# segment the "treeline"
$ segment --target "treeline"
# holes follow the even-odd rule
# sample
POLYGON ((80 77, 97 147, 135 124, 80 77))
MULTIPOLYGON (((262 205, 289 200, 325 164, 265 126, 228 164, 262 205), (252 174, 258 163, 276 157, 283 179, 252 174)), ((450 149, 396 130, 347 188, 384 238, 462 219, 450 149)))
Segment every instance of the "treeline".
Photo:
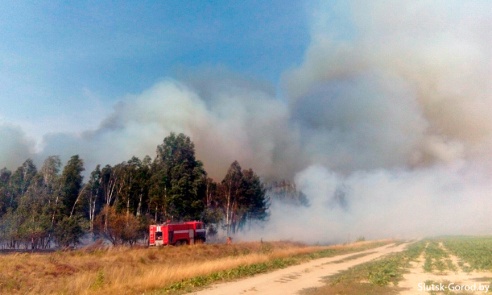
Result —
POLYGON ((146 237, 149 224, 171 221, 194 220, 204 220, 211 235, 222 229, 229 235, 241 230, 253 222, 266 220, 268 214, 269 200, 266 195, 265 187, 252 169, 242 169, 237 160, 231 164, 224 179, 219 183, 208 177, 201 161, 196 159, 194 144, 187 135, 171 133, 157 148, 154 160, 147 156, 142 159, 135 157, 116 165, 96 166, 85 183, 83 178, 84 162, 78 155, 73 155, 63 168, 59 156, 51 156, 46 159, 39 170, 30 158, 13 172, 5 168, 0 171, 0 245, 4 248, 30 248, 34 249, 49 248, 54 246, 65 247, 76 245, 85 234, 105 237, 114 244, 133 244, 146 237))

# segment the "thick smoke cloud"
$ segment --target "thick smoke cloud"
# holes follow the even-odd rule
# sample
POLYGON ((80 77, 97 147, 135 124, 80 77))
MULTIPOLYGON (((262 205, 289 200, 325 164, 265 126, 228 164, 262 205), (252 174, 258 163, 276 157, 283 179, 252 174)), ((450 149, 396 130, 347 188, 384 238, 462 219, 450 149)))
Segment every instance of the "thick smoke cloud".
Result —
POLYGON ((129 159, 134 155, 141 157, 146 155, 155 156, 156 147, 171 132, 182 132, 190 136, 196 145, 197 157, 202 160, 211 176, 219 180, 223 177, 229 165, 236 159, 246 167, 252 167, 264 176, 292 177, 296 161, 290 160, 290 156, 295 154, 297 147, 288 125, 288 110, 286 105, 276 99, 270 90, 253 81, 230 75, 222 70, 208 70, 215 74, 196 77, 189 75, 183 78, 186 82, 171 80, 165 80, 139 95, 127 97, 124 101, 115 106, 114 112, 104 120, 98 129, 78 136, 63 134, 54 134, 46 137, 45 156, 64 151, 63 158, 67 158, 74 153, 79 153, 89 167, 95 167, 96 163, 113 164, 129 159), (222 80, 215 77, 225 77, 227 84, 222 80))
POLYGON ((412 3, 373 1, 366 3, 352 3, 351 10, 353 36, 348 40, 337 40, 329 22, 322 22, 327 17, 322 14, 313 29, 313 42, 307 52, 302 66, 286 75, 285 83, 290 99, 290 106, 294 119, 308 131, 303 134, 304 142, 320 161, 334 169, 348 171, 359 169, 388 168, 409 165, 430 165, 438 162, 454 160, 461 157, 473 157, 488 151, 484 146, 489 146, 492 132, 492 118, 488 112, 492 107, 492 55, 489 49, 492 45, 492 39, 489 33, 492 28, 491 3, 475 1, 412 1, 412 3), (320 149, 329 150, 320 156, 320 149))
POLYGON ((261 234, 314 242, 342 241, 362 235, 370 238, 393 237, 406 237, 441 234, 472 234, 491 233, 486 218, 492 206, 492 166, 490 160, 492 137, 492 87, 490 81, 492 74, 491 30, 492 26, 490 2, 470 1, 423 1, 401 2, 373 1, 365 3, 350 3, 352 20, 351 37, 341 39, 321 9, 313 26, 312 43, 301 66, 285 75, 285 86, 287 90, 292 123, 299 127, 305 162, 315 164, 297 175, 296 182, 311 200, 311 207, 300 209, 273 203, 271 221, 261 234))
POLYGON ((302 208, 274 203, 271 209, 270 221, 263 229, 250 232, 246 239, 257 239, 262 238, 299 240, 312 243, 348 242, 360 237, 372 239, 383 238, 416 238, 426 236, 449 234, 490 234, 489 213, 492 207, 490 173, 482 171, 474 165, 462 163, 415 170, 396 170, 358 171, 346 176, 335 173, 322 166, 312 166, 297 175, 296 182, 309 198, 311 206, 302 208))
MULTIPOLYGON (((492 151, 492 50, 492 4, 488 1, 353 1, 315 7, 312 22, 311 42, 302 64, 283 75, 283 97, 278 97, 272 87, 262 82, 235 74, 223 69, 201 70, 194 74, 182 73, 177 80, 166 79, 142 93, 126 97, 97 128, 79 135, 53 134, 45 137, 41 158, 58 153, 65 159, 74 154, 80 154, 90 171, 97 164, 115 164, 134 156, 154 155, 156 146, 171 132, 184 132, 195 142, 198 158, 204 162, 206 170, 217 180, 221 180, 231 162, 237 159, 244 168, 251 167, 265 179, 294 178, 312 204, 307 208, 290 207, 277 203, 272 204, 270 220, 263 231, 256 229, 248 238, 267 238, 300 239, 313 242, 343 241, 360 235, 369 238, 454 233, 487 233, 486 217, 492 208, 491 163, 489 159, 492 151), (341 24, 334 12, 345 14, 347 21, 341 24)), ((9 145, 7 149, 29 154, 19 130, 2 128, 2 140, 6 135, 18 149, 9 145)), ((1 156, 7 154, 3 139, 1 156)))
POLYGON ((20 127, 4 124, 0 123, 0 169, 5 167, 11 170, 16 168, 27 159, 33 157, 34 142, 28 139, 20 127))

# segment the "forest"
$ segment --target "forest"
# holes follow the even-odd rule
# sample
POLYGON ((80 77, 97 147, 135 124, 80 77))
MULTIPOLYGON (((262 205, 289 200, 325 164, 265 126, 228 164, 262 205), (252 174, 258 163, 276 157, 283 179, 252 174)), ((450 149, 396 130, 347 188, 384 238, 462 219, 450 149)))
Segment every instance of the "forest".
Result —
MULTIPOLYGON (((4 249, 33 249, 68 248, 76 246, 84 236, 108 240, 114 245, 132 245, 146 239, 149 224, 190 220, 203 220, 207 226, 208 235, 212 236, 222 231, 229 235, 245 229, 253 223, 266 221, 271 200, 266 192, 271 189, 274 197, 280 195, 282 191, 293 191, 290 184, 284 182, 266 186, 252 169, 243 169, 237 161, 232 162, 223 180, 216 181, 208 177, 202 162, 195 157, 195 145, 187 135, 170 133, 157 148, 154 160, 148 155, 141 159, 135 156, 127 161, 114 165, 97 166, 84 181, 84 160, 74 154, 63 167, 59 156, 48 156, 39 169, 30 158, 14 171, 4 168, 0 170, 0 247, 4 249)), ((306 206, 307 202, 304 196, 298 194, 293 198, 306 206)))

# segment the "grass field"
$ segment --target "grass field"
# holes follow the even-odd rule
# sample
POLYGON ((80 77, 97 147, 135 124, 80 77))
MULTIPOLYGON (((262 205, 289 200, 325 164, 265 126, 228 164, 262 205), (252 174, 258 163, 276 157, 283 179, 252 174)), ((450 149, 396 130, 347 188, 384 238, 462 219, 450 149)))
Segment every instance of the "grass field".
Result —
POLYGON ((150 294, 177 294, 220 281, 226 281, 293 265, 312 259, 363 250, 382 245, 388 242, 365 242, 341 246, 307 246, 302 244, 289 242, 252 242, 229 245, 219 244, 153 248, 118 248, 83 250, 37 254, 28 253, 0 255, 0 294, 150 294))
MULTIPOLYGON (((459 276, 458 280, 466 280, 471 271, 479 272, 474 276, 479 278, 470 283, 480 282, 492 286, 492 277, 490 273, 492 269, 492 237, 482 237, 441 237, 423 240, 413 243, 404 252, 393 254, 378 260, 358 265, 347 270, 325 279, 326 285, 319 288, 306 289, 302 294, 307 295, 338 294, 356 295, 360 294, 371 295, 400 294, 403 290, 399 285, 409 271, 412 262, 422 259, 420 271, 430 277, 442 277, 442 280, 434 281, 429 280, 422 283, 440 283, 449 284, 450 282, 445 279, 448 274, 459 276), (455 256, 456 262, 451 259, 451 255, 455 256)), ((443 292, 419 292, 423 294, 475 294, 473 293, 447 290, 443 292)))

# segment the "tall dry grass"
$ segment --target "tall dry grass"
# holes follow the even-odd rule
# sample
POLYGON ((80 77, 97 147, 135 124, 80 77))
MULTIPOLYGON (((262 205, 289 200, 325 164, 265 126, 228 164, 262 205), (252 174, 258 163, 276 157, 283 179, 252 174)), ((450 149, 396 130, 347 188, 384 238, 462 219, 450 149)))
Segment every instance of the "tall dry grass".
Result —
POLYGON ((178 247, 146 248, 113 248, 90 251, 79 250, 68 252, 60 252, 45 254, 18 254, 0 255, 0 294, 141 294, 155 290, 185 279, 234 268, 243 265, 249 265, 300 254, 310 253, 329 248, 325 246, 307 246, 296 243, 282 242, 263 243, 257 242, 228 245, 198 245, 178 247))

